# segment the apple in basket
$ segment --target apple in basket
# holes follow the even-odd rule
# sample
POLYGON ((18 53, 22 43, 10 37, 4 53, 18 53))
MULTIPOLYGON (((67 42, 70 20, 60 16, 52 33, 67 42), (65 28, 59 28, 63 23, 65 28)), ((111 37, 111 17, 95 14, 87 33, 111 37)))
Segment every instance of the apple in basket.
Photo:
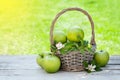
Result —
POLYGON ((62 31, 55 31, 53 34, 53 38, 55 43, 62 42, 60 43, 65 43, 67 40, 66 34, 62 31))
POLYGON ((106 51, 101 50, 101 51, 96 52, 94 56, 94 59, 97 64, 102 67, 103 67, 108 63, 109 59, 109 53, 106 51))
POLYGON ((69 41, 80 42, 82 39, 83 41, 84 35, 84 33, 82 29, 78 27, 73 27, 69 28, 69 29, 67 33, 67 38, 69 41))
POLYGON ((60 69, 61 63, 60 59, 58 57, 51 53, 50 55, 49 52, 46 56, 46 54, 38 55, 37 60, 36 60, 39 65, 47 72, 50 73, 54 73, 58 71, 60 69))

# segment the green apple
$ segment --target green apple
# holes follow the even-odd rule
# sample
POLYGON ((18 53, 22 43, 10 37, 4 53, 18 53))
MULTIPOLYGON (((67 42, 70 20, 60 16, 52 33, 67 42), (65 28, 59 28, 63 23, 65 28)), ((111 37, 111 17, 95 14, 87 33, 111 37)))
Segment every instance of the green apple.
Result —
POLYGON ((95 62, 100 66, 102 67, 106 66, 109 60, 109 53, 106 51, 101 50, 101 51, 95 53, 94 58, 95 62))
POLYGON ((43 62, 43 67, 46 72, 50 73, 54 73, 58 71, 60 69, 61 63, 60 59, 56 56, 54 55, 48 55, 44 57, 43 62))
POLYGON ((53 34, 53 38, 55 43, 62 42, 60 43, 65 43, 67 40, 66 34, 62 31, 55 31, 53 34))
POLYGON ((41 55, 39 54, 36 59, 37 64, 42 68, 43 68, 42 65, 43 59, 43 55, 41 55))
POLYGON ((79 41, 83 40, 84 36, 84 33, 82 29, 78 27, 73 27, 69 29, 67 33, 67 39, 70 41, 77 42, 81 42, 79 41))
POLYGON ((42 52, 37 56, 36 60, 37 64, 42 68, 44 67, 42 66, 44 57, 51 54, 51 52, 42 52))

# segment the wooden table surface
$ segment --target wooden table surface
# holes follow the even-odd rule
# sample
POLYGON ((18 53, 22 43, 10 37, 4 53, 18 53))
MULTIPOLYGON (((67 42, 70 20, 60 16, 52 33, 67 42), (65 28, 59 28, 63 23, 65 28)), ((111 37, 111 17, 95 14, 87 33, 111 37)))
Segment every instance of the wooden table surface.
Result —
POLYGON ((36 63, 36 55, 26 55, 22 56, 0 56, 0 80, 120 80, 120 56, 112 56, 111 55, 110 60, 107 66, 103 68, 103 71, 90 73, 87 73, 83 71, 84 72, 70 72, 60 71, 56 73, 52 74, 49 74, 47 73, 39 67, 36 63))

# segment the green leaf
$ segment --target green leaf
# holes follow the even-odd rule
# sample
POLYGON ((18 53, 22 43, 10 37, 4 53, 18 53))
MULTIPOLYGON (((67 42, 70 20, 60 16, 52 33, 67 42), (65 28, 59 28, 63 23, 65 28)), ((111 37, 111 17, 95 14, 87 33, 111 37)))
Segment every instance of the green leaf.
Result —
POLYGON ((77 39, 82 40, 81 36, 79 35, 77 35, 77 39))
POLYGON ((95 61, 93 59, 90 63, 90 64, 95 65, 96 65, 95 61))
POLYGON ((55 53, 57 50, 57 49, 53 44, 51 47, 51 51, 55 53))
POLYGON ((89 70, 87 70, 87 73, 91 73, 91 71, 89 70))
POLYGON ((98 71, 102 71, 101 67, 98 65, 97 64, 95 70, 98 71))
POLYGON ((61 54, 67 54, 68 52, 68 50, 65 50, 63 47, 60 51, 61 54))
POLYGON ((79 50, 81 54, 84 54, 85 52, 84 48, 82 47, 80 47, 79 50))
POLYGON ((74 43, 75 44, 73 44, 75 48, 76 46, 77 50, 79 47, 78 43, 74 43))
POLYGON ((80 48, 81 45, 81 41, 77 43, 80 48))
POLYGON ((83 40, 85 41, 83 41, 83 46, 86 47, 88 46, 88 41, 83 40))
POLYGON ((98 67, 96 67, 95 70, 98 71, 102 71, 102 69, 98 67))
POLYGON ((53 49, 58 49, 53 45, 50 47, 53 49))
POLYGON ((83 61, 83 65, 85 68, 88 67, 88 63, 85 61, 83 61))

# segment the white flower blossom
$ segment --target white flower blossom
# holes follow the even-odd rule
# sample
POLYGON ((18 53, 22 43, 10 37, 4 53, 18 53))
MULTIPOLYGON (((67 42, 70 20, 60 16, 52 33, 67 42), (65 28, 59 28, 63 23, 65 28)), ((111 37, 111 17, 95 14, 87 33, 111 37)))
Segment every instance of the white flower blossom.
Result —
POLYGON ((87 66, 89 67, 85 68, 93 72, 94 70, 95 72, 96 65, 91 65, 93 64, 87 66))
POLYGON ((56 45, 56 46, 58 50, 64 47, 64 45, 60 42, 59 41, 56 45))

